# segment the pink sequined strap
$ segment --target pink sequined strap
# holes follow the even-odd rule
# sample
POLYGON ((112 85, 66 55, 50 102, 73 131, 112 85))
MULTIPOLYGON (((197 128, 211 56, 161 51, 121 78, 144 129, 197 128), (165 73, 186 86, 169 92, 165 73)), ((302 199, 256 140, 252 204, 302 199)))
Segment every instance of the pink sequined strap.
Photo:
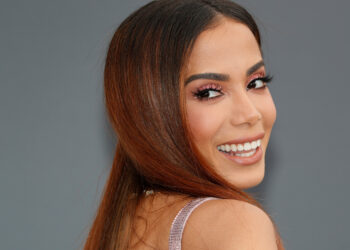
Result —
POLYGON ((184 206, 178 213, 172 223, 172 224, 169 237, 169 250, 181 250, 181 242, 184 228, 187 221, 190 215, 193 211, 193 210, 204 202, 209 200, 218 199, 214 197, 207 197, 205 198, 198 198, 191 201, 184 206))

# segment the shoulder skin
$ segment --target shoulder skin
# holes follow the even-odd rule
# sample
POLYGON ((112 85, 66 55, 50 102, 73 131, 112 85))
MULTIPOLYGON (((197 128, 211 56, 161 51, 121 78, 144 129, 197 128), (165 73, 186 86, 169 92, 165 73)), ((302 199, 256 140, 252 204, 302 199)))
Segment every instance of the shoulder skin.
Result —
POLYGON ((211 200, 204 203, 197 207, 190 216, 185 227, 182 242, 182 249, 187 250, 203 249, 218 250, 236 249, 245 250, 277 250, 276 239, 272 222, 267 214, 259 208, 246 202, 229 199, 223 199, 219 200, 211 200))

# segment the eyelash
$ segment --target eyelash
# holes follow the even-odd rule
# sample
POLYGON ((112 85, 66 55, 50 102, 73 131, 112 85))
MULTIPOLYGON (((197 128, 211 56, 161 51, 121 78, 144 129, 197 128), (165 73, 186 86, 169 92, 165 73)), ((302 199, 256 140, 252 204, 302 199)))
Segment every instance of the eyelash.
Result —
MULTIPOLYGON (((222 89, 220 85, 215 84, 211 84, 201 89, 199 89, 195 92, 193 92, 194 97, 200 100, 210 100, 218 97, 222 95, 222 89), (212 97, 210 97, 210 91, 214 91, 219 94, 212 97)), ((267 75, 263 77, 259 77, 254 79, 250 82, 249 82, 248 86, 255 82, 260 80, 261 81, 263 82, 263 86, 255 89, 265 89, 270 82, 272 81, 273 77, 274 76, 268 75, 267 75)), ((251 89, 247 87, 247 90, 251 89)))

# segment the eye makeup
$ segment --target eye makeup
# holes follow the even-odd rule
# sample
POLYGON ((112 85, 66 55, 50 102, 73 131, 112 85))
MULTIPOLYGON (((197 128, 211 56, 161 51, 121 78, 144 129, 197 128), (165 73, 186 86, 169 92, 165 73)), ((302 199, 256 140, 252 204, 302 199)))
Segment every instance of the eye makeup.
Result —
MULTIPOLYGON (((206 101, 222 96, 223 94, 221 85, 216 83, 209 83, 209 84, 199 87, 196 91, 192 92, 193 96, 200 101, 206 101)), ((268 84, 272 81, 273 77, 272 75, 265 75, 261 73, 262 74, 256 74, 251 77, 251 80, 247 81, 249 82, 246 88, 248 92, 248 90, 254 89, 258 90, 266 88, 268 84)))
POLYGON ((222 91, 222 86, 218 84, 214 83, 210 83, 199 88, 194 92, 192 92, 193 96, 199 100, 207 100, 215 98, 220 96, 223 94, 222 91))
POLYGON ((247 86, 247 90, 252 89, 262 89, 264 88, 272 81, 273 77, 272 75, 266 75, 260 74, 257 76, 253 77, 253 79, 249 81, 248 85, 247 86), (260 87, 256 87, 258 84, 263 85, 260 87))

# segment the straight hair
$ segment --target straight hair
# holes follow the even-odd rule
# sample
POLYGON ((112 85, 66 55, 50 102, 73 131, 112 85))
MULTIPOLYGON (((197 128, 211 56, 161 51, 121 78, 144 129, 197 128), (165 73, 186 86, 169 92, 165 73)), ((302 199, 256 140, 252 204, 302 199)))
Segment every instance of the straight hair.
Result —
MULTIPOLYGON (((85 244, 84 250, 127 249, 129 245, 133 220, 137 206, 145 190, 152 190, 186 195, 190 197, 205 197, 210 196, 225 199, 234 199, 244 201, 263 209, 261 205, 252 197, 224 179, 212 168, 194 145, 186 117, 183 75, 183 71, 197 37, 204 31, 218 25, 223 18, 229 18, 246 25, 254 35, 261 49, 261 40, 259 30, 252 16, 241 6, 228 0, 159 0, 153 1, 137 10, 124 20, 116 31, 109 45, 105 64, 104 79, 105 101, 109 119, 118 137, 118 142, 112 167, 97 213, 85 244)), ((281 239, 274 223, 278 249, 284 249, 281 239)))

